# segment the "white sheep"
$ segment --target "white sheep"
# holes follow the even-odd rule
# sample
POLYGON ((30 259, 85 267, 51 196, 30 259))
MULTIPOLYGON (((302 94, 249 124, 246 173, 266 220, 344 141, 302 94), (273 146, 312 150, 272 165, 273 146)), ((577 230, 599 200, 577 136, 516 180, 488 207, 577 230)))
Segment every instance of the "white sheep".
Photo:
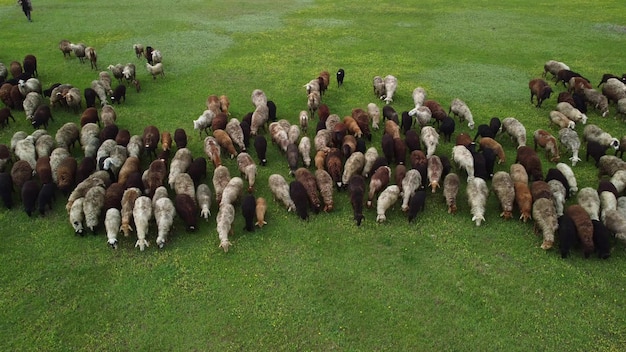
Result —
POLYGON ((413 100, 415 107, 415 108, 410 111, 409 110, 409 115, 414 116, 415 116, 416 112, 416 111, 419 107, 423 105, 427 97, 427 94, 424 88, 420 87, 417 87, 413 90, 412 95, 413 100))
POLYGON ((430 126, 424 126, 421 130, 421 134, 420 138, 426 147, 427 151, 426 155, 428 159, 434 154, 437 146, 439 142, 439 135, 436 131, 434 127, 430 126))
POLYGON ((36 78, 30 78, 26 80, 19 79, 18 84, 18 89, 22 96, 25 97, 31 92, 35 92, 39 94, 42 94, 42 86, 40 81, 36 78))
POLYGON ((238 154, 237 158, 237 162, 238 168, 240 172, 246 179, 248 183, 248 192, 253 192, 257 173, 257 166, 252 157, 246 152, 243 152, 238 154))
POLYGON ((475 125, 472 114, 469 108, 463 100, 456 98, 452 102, 449 111, 450 112, 459 117, 459 121, 462 122, 466 120, 468 121, 468 128, 473 129, 475 125))
POLYGON ((355 174, 360 174, 365 166, 365 155, 361 152, 354 152, 349 156, 344 165, 342 177, 342 184, 347 185, 351 176, 355 174))
POLYGON ((513 117, 508 117, 503 119, 501 125, 501 130, 506 133, 510 135, 513 140, 514 138, 518 146, 526 146, 526 130, 522 123, 518 120, 513 117))
POLYGON ((261 106, 267 107, 267 98, 265 94, 262 90, 258 89, 255 89, 251 94, 251 98, 253 105, 257 108, 261 106))
POLYGON ((380 110, 376 104, 374 103, 370 103, 367 105, 367 109, 368 115, 369 117, 372 122, 372 127, 375 131, 379 129, 380 117, 380 110))
POLYGON ((36 92, 29 92, 25 97, 22 103, 23 108, 25 112, 26 117, 29 121, 33 121, 34 114, 37 108, 44 103, 42 95, 36 92))
POLYGON ((296 144, 297 143, 300 136, 300 127, 297 125, 290 125, 287 131, 288 139, 290 144, 291 143, 296 144))
POLYGON ((409 114, 411 116, 415 116, 417 124, 418 124, 422 127, 426 126, 427 125, 431 122, 432 117, 432 113, 430 109, 426 106, 421 106, 417 108, 410 111, 409 114))
POLYGON ((33 136, 28 136, 24 139, 20 140, 16 142, 14 154, 19 160, 23 160, 28 162, 32 169, 35 170, 36 166, 37 155, 35 145, 35 141, 33 136))
POLYGON ((577 133, 571 129, 567 128, 563 128, 559 130, 559 139, 562 145, 564 145, 573 155, 568 159, 572 162, 572 166, 574 166, 581 160, 579 156, 580 140, 577 133))
POLYGON ((255 109, 252 115, 251 120, 250 132, 252 136, 256 136, 259 128, 263 127, 269 119, 269 109, 267 105, 258 105, 255 109))
POLYGON ((137 234, 137 241, 134 247, 139 247, 140 251, 142 251, 150 245, 146 238, 149 228, 149 223, 153 216, 152 203, 151 199, 146 196, 139 196, 135 201, 132 212, 135 225, 135 229, 137 234))
POLYGON ((314 138, 314 146, 316 151, 329 151, 332 143, 332 134, 331 130, 325 129, 320 129, 316 134, 314 138))
POLYGON ((224 189, 229 182, 231 178, 228 167, 221 165, 216 167, 213 174, 212 181, 215 191, 216 200, 218 204, 221 202, 222 196, 224 189))
POLYGON ((603 222, 604 222, 606 214, 607 211, 612 210, 617 210, 617 199, 615 196, 615 194, 609 191, 602 191, 599 196, 600 200, 601 213, 600 217, 603 222))
POLYGON ((181 148, 176 151, 174 156, 171 161, 169 171, 168 177, 168 181, 169 187, 173 189, 176 178, 179 174, 187 172, 193 160, 191 152, 188 148, 181 148))
POLYGON ((37 158, 44 156, 50 156, 51 152, 54 150, 56 143, 53 137, 47 134, 46 134, 36 139, 35 146, 37 158))
POLYGON ((102 169, 111 172, 116 178, 119 174, 119 171, 125 162, 128 156, 126 148, 120 145, 115 145, 117 146, 113 149, 108 157, 106 157, 102 163, 102 169))
MULTIPOLYGON (((79 198, 84 197, 88 191, 92 188, 97 187, 106 187, 106 181, 100 177, 101 174, 97 173, 93 173, 88 177, 77 185, 76 186, 69 196, 66 205, 66 211, 69 213, 74 201, 79 198)), ((52 156, 51 158, 51 167, 52 165, 52 156)), ((53 153, 54 156, 54 150, 53 153)))
POLYGON ((104 126, 115 125, 117 115, 113 107, 114 106, 108 105, 110 104, 106 104, 102 106, 100 118, 104 126))
POLYGON ((299 122, 302 132, 306 133, 308 128, 309 119, 309 114, 307 111, 303 110, 301 110, 299 116, 299 122))
POLYGON ((626 170, 618 170, 610 177, 610 182, 614 185, 616 189, 619 194, 623 193, 626 189, 626 170))
POLYGON ((300 140, 299 144, 298 145, 298 150, 302 158, 304 164, 306 168, 310 167, 311 161, 311 142, 309 137, 305 136, 303 136, 300 140))
POLYGON ((157 49, 153 50, 151 56, 152 54, 152 62, 156 64, 161 63, 162 63, 162 54, 160 50, 155 50, 157 49))
POLYGON ((549 71, 555 78, 557 75, 558 71, 563 70, 570 70, 570 67, 562 62, 554 60, 548 60, 544 65, 544 71, 542 75, 544 77, 546 77, 546 75, 549 71))
POLYGON ((91 187, 85 195, 83 205, 83 211, 85 215, 85 225, 90 231, 95 233, 96 228, 99 223, 99 219, 102 209, 104 205, 105 193, 106 192, 104 187, 91 187))
POLYGON ((376 221, 379 223, 386 221, 386 211, 394 205, 397 201, 400 195, 400 188, 396 185, 389 185, 380 194, 377 199, 377 217, 376 221))
POLYGON ((207 109, 197 118, 199 119, 193 120, 194 131, 195 130, 199 131, 199 135, 201 136, 203 131, 208 135, 207 129, 209 129, 216 114, 212 111, 207 109))
POLYGON ((78 88, 73 87, 69 89, 65 95, 65 101, 67 105, 68 109, 73 109, 74 112, 78 112, 82 105, 82 103, 81 105, 82 99, 80 91, 78 88))
POLYGON ((195 187, 193 181, 188 173, 183 172, 176 175, 174 181, 173 188, 176 195, 183 194, 187 194, 192 200, 196 201, 195 187))
POLYGON ((369 175, 375 162, 379 155, 378 152, 377 148, 373 147, 369 147, 366 151, 364 155, 365 157, 365 164, 362 171, 362 175, 367 178, 369 175))
POLYGON ((146 63, 146 67, 148 71, 153 77, 154 81, 155 80, 158 75, 165 77, 163 66, 164 65, 160 62, 153 65, 149 64, 151 63, 146 63))
POLYGON ((294 203, 290 196, 289 190, 289 186, 285 179, 282 175, 276 174, 271 174, 268 179, 270 190, 274 196, 274 199, 280 201, 286 207, 288 212, 294 211, 296 208, 294 203))
POLYGON ((604 223, 607 228, 615 235, 616 239, 620 240, 622 243, 626 243, 626 215, 622 214, 619 210, 610 210, 605 213, 604 223))
POLYGON ((218 248, 222 248, 227 253, 229 249, 232 244, 227 237, 232 233, 232 226, 234 221, 235 213, 234 207, 230 204, 224 204, 220 206, 216 218, 218 236, 220 241, 218 248))
POLYGON ((138 158, 143 154, 144 150, 144 145, 142 139, 142 137, 138 135, 132 135, 127 145, 128 156, 131 157, 136 157, 138 158))
POLYGON ((117 236, 119 229, 121 225, 121 215, 120 211, 116 208, 111 208, 106 211, 104 225, 105 223, 105 229, 107 237, 107 242, 111 248, 116 249, 118 241, 117 236))
POLYGON ((84 197, 80 197, 73 201, 69 210, 69 220, 76 234, 83 235, 84 229, 83 224, 84 220, 84 216, 83 207, 84 197))
POLYGON ((243 189, 243 179, 239 177, 232 177, 224 188, 221 197, 221 202, 219 203, 220 207, 224 204, 232 204, 236 202, 240 197, 242 193, 243 189))
POLYGON ((566 200, 566 190, 564 186, 560 181, 556 180, 549 180, 548 184, 552 193, 552 199, 554 203, 557 216, 562 216, 564 212, 564 208, 566 200))
POLYGON ((604 131, 598 126, 594 124, 588 124, 583 130, 583 141, 592 141, 596 142, 605 147, 611 147, 616 150, 619 149, 620 143, 618 139, 613 137, 608 133, 604 131))
POLYGON ((472 155, 470 151, 463 145, 458 145, 453 147, 452 152, 452 157, 457 166, 465 170, 468 176, 467 181, 471 180, 474 176, 474 160, 472 155))
POLYGON ((196 200, 200 209, 200 215, 208 221, 209 216, 211 215, 210 211, 211 203, 211 191, 208 185, 203 183, 199 184, 196 190, 196 200))
POLYGON ((540 231, 543 236, 543 242, 541 246, 542 249, 547 250, 553 247, 554 241, 554 234, 558 228, 557 213, 554 203, 550 199, 544 198, 540 198, 533 203, 532 210, 532 217, 534 221, 536 231, 540 231))
POLYGON ((586 124, 588 119, 586 115, 584 114, 578 109, 574 107, 568 102, 561 102, 557 104, 556 109, 563 114, 569 119, 575 123, 582 122, 582 124, 586 124))
POLYGON ((574 173, 572 169, 567 164, 563 163, 558 163, 557 162, 556 167, 566 178, 570 188, 570 195, 574 195, 578 192, 577 181, 574 173))
POLYGON ((157 237, 156 241, 157 247, 162 249, 172 228, 174 220, 176 214, 176 210, 174 204, 170 198, 166 197, 163 197, 157 200, 153 208, 154 217, 156 221, 157 227, 157 237))
POLYGON ((401 208, 403 212, 409 211, 409 202, 411 197, 420 187, 422 183, 421 175, 419 171, 415 169, 409 169, 402 180, 402 204, 401 208))
POLYGON ((592 220, 600 220, 599 216, 600 208, 600 199, 598 194, 596 190, 590 187, 584 187, 578 192, 577 197, 577 203, 584 208, 589 215, 592 220))
POLYGON ((240 151, 246 151, 246 147, 244 141, 244 134, 239 121, 235 118, 230 119, 225 128, 225 130, 230 137, 234 144, 238 146, 240 151))
POLYGON ((472 215, 472 221, 475 222, 476 226, 480 226, 481 222, 485 221, 484 215, 485 211, 485 207, 489 193, 489 190, 484 179, 476 177, 468 181, 466 190, 467 194, 468 202, 470 206, 470 212, 472 215))
POLYGON ((385 91, 384 97, 381 99, 385 100, 386 104, 393 102, 393 97, 395 93, 397 88, 398 82, 396 77, 391 75, 388 75, 383 79, 385 91))

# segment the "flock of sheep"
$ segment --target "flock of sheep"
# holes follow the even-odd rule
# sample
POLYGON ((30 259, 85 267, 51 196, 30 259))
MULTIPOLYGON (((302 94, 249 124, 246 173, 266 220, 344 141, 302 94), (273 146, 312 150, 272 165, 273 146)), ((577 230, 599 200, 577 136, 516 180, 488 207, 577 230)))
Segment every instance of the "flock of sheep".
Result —
MULTIPOLYGON (((479 227, 485 220, 485 207, 490 191, 487 181, 502 206, 501 218, 510 219, 516 207, 522 221, 534 220, 535 230, 543 235, 542 249, 552 248, 557 241, 563 258, 580 241, 586 258, 596 251, 601 258, 610 256, 610 236, 626 241, 626 198, 619 197, 626 187, 626 163, 616 156, 605 155, 608 148, 621 152, 626 144, 593 124, 587 124, 587 105, 606 117, 610 103, 615 103, 617 114, 626 115, 626 88, 623 77, 604 75, 600 93, 587 80, 560 62, 549 60, 544 67, 544 77, 529 81, 530 99, 538 108, 553 94, 552 85, 544 79, 549 73, 568 90, 560 93, 555 110, 548 113, 550 123, 560 127, 557 137, 542 129, 533 132, 534 148, 527 146, 527 132, 522 122, 513 117, 491 119, 490 123, 476 126, 469 106, 459 98, 453 100, 447 113, 439 102, 427 98, 426 89, 417 86, 412 93, 414 108, 398 114, 392 105, 399 81, 392 75, 373 77, 373 96, 385 102, 381 111, 376 103, 369 103, 366 109, 354 108, 349 116, 334 115, 322 100, 330 84, 330 74, 326 70, 304 85, 308 110, 300 111, 296 124, 276 117, 276 105, 259 88, 251 92, 252 111, 239 119, 230 116, 228 96, 208 95, 205 110, 193 123, 193 129, 204 137, 204 155, 194 158, 187 146, 187 133, 182 127, 171 133, 150 125, 139 136, 117 126, 113 103, 125 102, 126 84, 140 90, 134 63, 110 65, 83 91, 85 110, 79 89, 69 84, 54 84, 44 91, 37 77, 35 56, 27 55, 22 63, 11 62, 10 71, 0 62, 0 98, 6 106, 0 110, 0 127, 8 126, 13 110, 23 109, 36 132, 15 132, 10 146, 0 145, 0 195, 8 209, 13 205, 13 188, 21 191, 22 204, 29 216, 37 209, 43 214, 51 208, 58 191, 67 197, 66 209, 71 226, 78 235, 104 225, 109 246, 116 248, 120 231, 127 237, 134 231, 137 237, 135 246, 143 251, 149 244, 150 223, 156 222, 158 248, 164 247, 177 214, 190 232, 196 230, 199 217, 209 220, 213 200, 217 203, 216 226, 220 248, 228 252, 238 202, 248 231, 265 224, 266 200, 255 196, 257 167, 267 164, 268 139, 285 157, 289 170, 288 175, 272 174, 267 183, 276 201, 305 220, 310 212, 334 211, 333 197, 342 189, 348 189, 355 223, 361 226, 364 206, 376 208, 376 222, 386 222, 386 214, 398 201, 410 222, 424 209, 428 186, 435 194, 440 187, 449 213, 456 213, 462 172, 466 177, 466 190, 472 221, 479 227), (583 136, 588 157, 594 158, 603 178, 597 190, 588 187, 578 190, 573 168, 579 160, 580 140, 575 127, 584 124, 583 136), (54 109, 82 110, 79 123, 64 123, 53 137, 46 131, 54 109), (494 171, 494 165, 506 162, 505 150, 497 139, 506 134, 517 147, 516 159, 509 171, 494 171), (465 131, 457 134, 450 158, 436 151, 440 143, 450 142, 456 127, 455 117, 477 133, 473 138, 465 131), (547 159, 557 164, 545 172, 536 150, 538 146, 545 150, 547 159), (237 160, 238 178, 222 162, 222 156, 237 160), (380 148, 370 145, 373 131, 383 129, 380 148), (568 151, 572 167, 560 161, 560 145, 568 151), (314 138, 308 138, 309 125, 318 115, 314 138), (83 150, 82 159, 72 156, 77 141, 83 150), (577 204, 565 206, 566 198, 577 195, 577 204), (212 188, 206 183, 207 169, 212 169, 212 188)), ((161 52, 135 43, 133 49, 138 59, 147 59, 146 68, 153 78, 164 75, 161 52)), ((94 48, 64 40, 58 44, 64 56, 74 54, 82 62, 85 57, 97 71, 97 57, 94 48)), ((336 73, 337 85, 341 86, 346 72, 341 69, 336 73)))

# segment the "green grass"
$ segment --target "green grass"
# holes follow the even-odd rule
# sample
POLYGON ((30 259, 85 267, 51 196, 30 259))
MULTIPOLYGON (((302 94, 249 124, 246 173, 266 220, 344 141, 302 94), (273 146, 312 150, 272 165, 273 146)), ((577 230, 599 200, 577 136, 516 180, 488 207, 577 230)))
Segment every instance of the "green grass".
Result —
MULTIPOLYGON (((626 342, 624 244, 616 243, 610 260, 584 259, 579 250, 563 261, 556 250, 542 251, 531 222, 502 221, 496 195, 489 195, 486 222, 478 228, 472 222, 463 188, 459 194, 457 215, 447 214, 441 191, 428 195, 426 211, 410 225, 398 207, 389 211, 387 223, 375 224, 375 210, 366 210, 363 226, 355 227, 347 192, 335 193, 336 212, 314 215, 305 223, 273 201, 266 180, 271 173, 288 174, 284 157, 271 145, 268 166, 259 170, 255 195, 268 198, 267 226, 253 233, 242 232, 243 220, 237 213, 230 253, 221 252, 215 228, 216 205, 212 209, 213 217, 195 233, 187 233, 179 220, 164 250, 154 248, 154 225, 148 238, 153 245, 142 253, 134 247, 134 238, 121 238, 118 250, 110 250, 103 235, 76 238, 64 212, 65 199, 59 198, 51 215, 29 219, 21 209, 0 209, 0 307, 0 349, 5 350, 170 350, 364 350, 559 350, 621 351, 626 342)), ((20 61, 27 52, 38 56, 40 79, 46 86, 57 81, 85 88, 98 75, 74 58, 64 60, 56 45, 62 38, 95 46, 101 70, 114 63, 136 62, 143 92, 128 91, 128 102, 116 107, 119 125, 138 135, 146 124, 156 124, 161 130, 187 129, 193 156, 203 155, 202 140, 192 129, 191 121, 203 112, 207 94, 228 94, 233 116, 239 118, 252 109, 249 93, 260 87, 278 106, 278 116, 295 123, 300 110, 307 109, 303 85, 323 70, 346 69, 345 85, 338 89, 334 79, 323 100, 340 117, 375 100, 371 86, 372 76, 394 74, 400 82, 393 105, 398 112, 412 108, 412 89, 425 86, 429 97, 447 106, 457 96, 468 103, 478 125, 493 117, 515 116, 525 124, 529 137, 536 128, 548 129, 548 113, 555 105, 554 95, 540 110, 529 104, 528 81, 542 73, 545 60, 559 59, 597 83, 603 73, 623 73, 619 52, 626 40, 620 1, 559 1, 541 4, 524 1, 429 1, 425 2, 247 1, 212 2, 118 1, 99 2, 54 0, 34 3, 33 23, 28 23, 14 1, 0 0, 0 62, 20 61), (134 42, 154 46, 163 52, 166 77, 153 81, 132 51, 134 42)), ((584 161, 574 168, 580 187, 596 187, 598 180, 594 165, 584 161)), ((590 121, 618 136, 624 135, 624 123, 589 112, 590 121)), ((0 143, 7 143, 16 130, 31 131, 22 112, 16 112, 17 123, 0 132, 0 143)), ((78 121, 78 116, 55 109, 51 132, 67 121, 78 121)), ((498 138, 507 151, 507 163, 497 168, 506 171, 514 159, 515 146, 505 137, 498 138)), ((441 144, 436 152, 449 156, 451 144, 441 144)), ((233 175, 237 173, 234 160, 224 160, 233 175)), ((371 144, 379 147, 381 132, 377 131, 371 144)), ((465 124, 457 124, 457 132, 470 132, 465 124)), ((544 172, 552 165, 544 159, 544 172)))

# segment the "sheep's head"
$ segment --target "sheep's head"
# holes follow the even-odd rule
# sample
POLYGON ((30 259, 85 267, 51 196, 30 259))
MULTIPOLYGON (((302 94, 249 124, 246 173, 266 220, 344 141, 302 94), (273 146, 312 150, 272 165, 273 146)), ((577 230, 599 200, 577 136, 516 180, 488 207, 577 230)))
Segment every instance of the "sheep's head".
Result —
POLYGON ((472 219, 473 222, 475 222, 476 226, 480 226, 481 224, 481 222, 485 221, 485 220, 483 216, 473 216, 472 219))
POLYGON ((575 122, 570 120, 568 123, 568 126, 567 127, 573 130, 574 128, 575 130, 575 122))
POLYGON ((357 226, 360 226, 365 217, 364 216, 363 214, 356 214, 354 217, 355 223, 356 221, 357 226))
POLYGON ((618 150, 620 146, 620 143, 618 139, 614 138, 612 138, 611 141, 610 146, 614 148, 616 150, 618 150))
POLYGON ((225 253, 229 251, 230 246, 232 246, 231 242, 227 240, 223 240, 225 241, 221 241, 220 245, 217 247, 223 249, 225 253))
POLYGON ((115 239, 109 239, 108 241, 108 245, 113 249, 117 249, 117 245, 118 241, 115 239))

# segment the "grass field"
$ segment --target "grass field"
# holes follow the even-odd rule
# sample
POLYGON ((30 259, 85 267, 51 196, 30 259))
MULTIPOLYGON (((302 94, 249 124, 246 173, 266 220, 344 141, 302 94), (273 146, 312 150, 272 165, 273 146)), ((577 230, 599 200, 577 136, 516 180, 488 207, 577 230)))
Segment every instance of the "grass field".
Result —
MULTIPOLYGON (((311 215, 306 223, 273 201, 266 180, 274 172, 288 177, 287 161, 274 145, 269 147, 268 167, 259 168, 255 195, 268 198, 267 226, 250 234, 244 231, 238 208, 231 252, 220 250, 215 225, 216 205, 209 223, 202 221, 198 232, 186 233, 179 219, 164 250, 154 246, 156 226, 151 226, 150 246, 144 253, 134 248, 135 238, 121 238, 118 250, 110 250, 102 230, 97 236, 75 237, 64 210, 65 199, 60 195, 51 214, 30 218, 18 207, 0 210, 0 349, 7 351, 96 351, 331 350, 372 351, 473 350, 620 351, 626 342, 626 285, 624 244, 616 242, 610 260, 584 259, 579 249, 563 261, 557 250, 543 251, 531 223, 501 219, 497 196, 489 194, 486 222, 477 228, 472 221, 463 187, 458 197, 458 214, 448 215, 441 191, 428 195, 426 209, 411 225, 397 206, 388 212, 388 221, 377 225, 375 209, 367 209, 363 226, 355 227, 347 192, 335 193, 336 211, 311 215)), ((548 59, 562 60, 597 84, 603 73, 624 73, 622 52, 626 39, 621 1, 555 1, 543 4, 524 1, 380 1, 376 2, 298 1, 105 1, 34 1, 33 22, 29 24, 14 1, 0 0, 0 61, 6 65, 31 53, 37 55, 42 85, 59 82, 87 88, 98 73, 73 57, 65 60, 56 46, 62 38, 96 47, 102 71, 110 64, 135 62, 143 92, 128 91, 128 101, 117 107, 118 125, 140 135, 145 125, 156 124, 162 131, 185 127, 194 157, 203 155, 202 141, 191 122, 203 113, 207 94, 229 95, 232 115, 238 119, 251 110, 250 93, 259 87, 278 105, 278 116, 296 124, 299 111, 307 108, 303 85, 324 70, 346 69, 345 85, 338 88, 334 79, 323 100, 340 117, 377 100, 372 93, 372 77, 393 74, 400 83, 392 106, 399 112, 413 108, 411 90, 420 85, 446 108, 455 96, 470 106, 477 124, 513 115, 525 124, 531 143, 532 131, 541 128, 558 133, 548 125, 548 113, 556 104, 556 94, 539 109, 529 103, 528 80, 540 76, 548 59), (162 50, 166 77, 153 80, 131 49, 136 42, 162 50)), ((574 168, 580 187, 597 187, 597 172, 592 163, 583 161, 574 168)), ((589 120, 618 137, 626 134, 623 122, 614 120, 602 117, 591 109, 589 120)), ((33 131, 21 111, 16 111, 16 123, 0 131, 0 143, 8 144, 16 130, 33 131)), ((50 134, 67 121, 78 121, 78 115, 55 109, 50 134)), ((507 162, 496 169, 507 170, 515 158, 515 145, 505 136, 497 137, 507 151, 507 162)), ((440 144, 436 153, 449 156, 453 144, 440 144)), ((225 165, 236 175, 236 162, 224 158, 225 165)), ((371 145, 379 147, 382 131, 376 131, 371 145)), ((464 124, 457 123, 457 132, 475 133, 464 124)), ((545 170, 554 166, 541 155, 545 170)))

